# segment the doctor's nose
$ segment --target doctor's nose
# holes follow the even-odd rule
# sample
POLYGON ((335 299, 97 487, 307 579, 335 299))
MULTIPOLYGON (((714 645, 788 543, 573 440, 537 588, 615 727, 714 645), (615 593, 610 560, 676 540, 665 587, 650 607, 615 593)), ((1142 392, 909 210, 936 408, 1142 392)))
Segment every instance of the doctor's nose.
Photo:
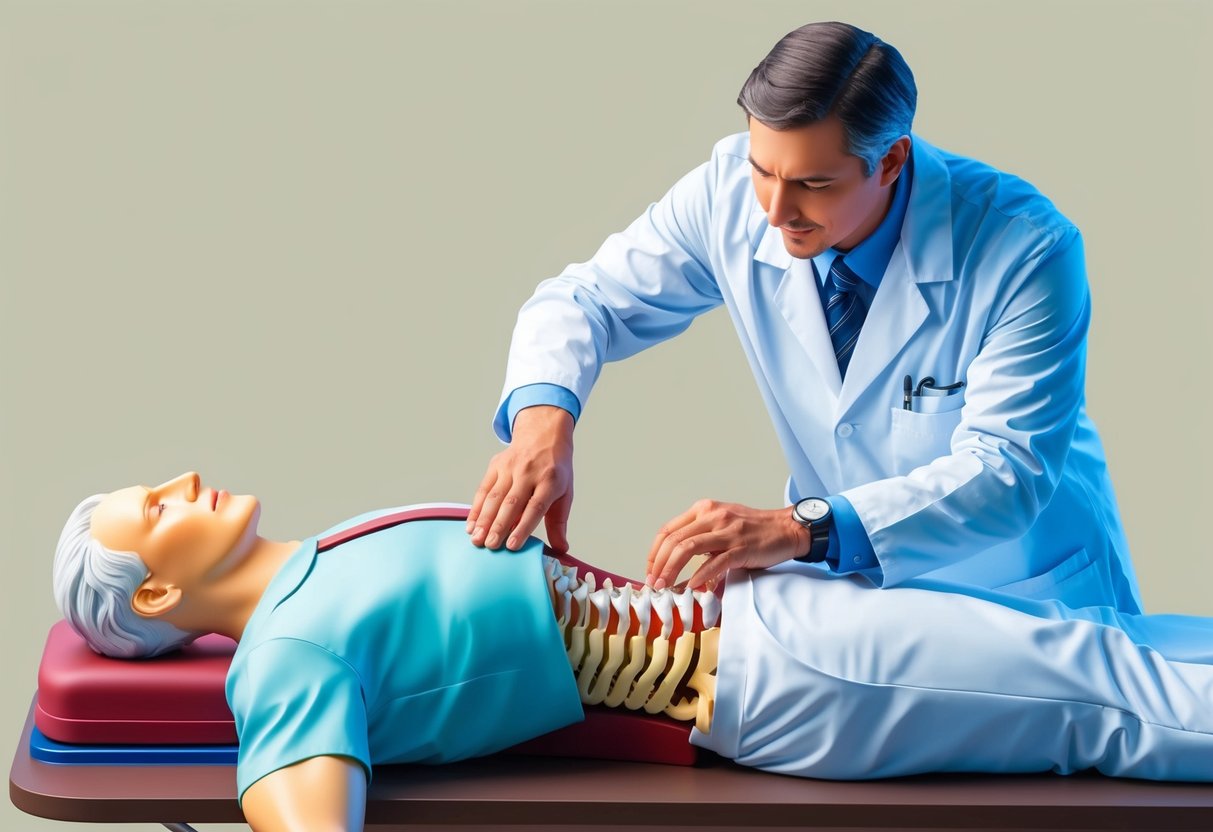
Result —
POLYGON ((790 198, 787 187, 777 183, 770 192, 770 201, 767 212, 768 220, 771 226, 780 227, 797 217, 798 212, 794 203, 790 198))

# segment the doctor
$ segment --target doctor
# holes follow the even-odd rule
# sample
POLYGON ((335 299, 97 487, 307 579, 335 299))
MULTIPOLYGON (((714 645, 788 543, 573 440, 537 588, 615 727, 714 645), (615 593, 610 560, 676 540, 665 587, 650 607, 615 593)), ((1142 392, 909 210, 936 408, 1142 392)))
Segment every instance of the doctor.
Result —
POLYGON ((815 23, 786 34, 753 71, 738 95, 749 129, 718 141, 709 160, 690 172, 622 232, 610 235, 592 259, 541 283, 519 313, 494 430, 509 446, 492 459, 474 498, 467 529, 476 546, 519 548, 543 518, 553 547, 567 549, 566 529, 573 492, 571 433, 604 362, 621 359, 684 331, 696 315, 726 305, 791 468, 783 508, 760 508, 701 500, 660 528, 648 557, 647 579, 657 587, 673 583, 694 555, 709 556, 689 580, 692 588, 718 581, 730 567, 763 568, 794 559, 864 576, 880 586, 979 587, 1028 598, 1140 612, 1140 597, 1099 437, 1084 405, 1085 350, 1091 311, 1081 235, 1031 184, 979 162, 938 149, 910 131, 917 97, 912 73, 896 49, 864 31, 843 23, 815 23))

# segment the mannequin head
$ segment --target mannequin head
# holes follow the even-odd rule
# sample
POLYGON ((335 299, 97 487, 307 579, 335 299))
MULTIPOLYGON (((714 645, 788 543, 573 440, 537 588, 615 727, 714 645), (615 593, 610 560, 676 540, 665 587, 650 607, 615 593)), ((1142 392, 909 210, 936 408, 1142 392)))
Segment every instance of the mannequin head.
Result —
POLYGON ((197 621, 201 616, 198 606, 206 603, 207 591, 245 557, 255 540, 261 504, 256 498, 203 487, 199 475, 190 472, 154 487, 135 486, 89 497, 79 504, 68 519, 57 545, 53 571, 54 594, 60 611, 78 633, 100 654, 129 658, 154 656, 183 646, 208 631, 181 625, 182 620, 197 621))

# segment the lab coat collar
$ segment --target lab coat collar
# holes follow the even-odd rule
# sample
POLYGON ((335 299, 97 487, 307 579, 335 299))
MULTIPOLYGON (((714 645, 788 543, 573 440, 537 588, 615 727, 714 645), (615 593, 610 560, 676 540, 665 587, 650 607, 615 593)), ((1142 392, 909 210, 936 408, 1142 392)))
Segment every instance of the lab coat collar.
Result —
POLYGON ((811 361, 824 387, 836 401, 841 391, 842 381, 825 318, 815 276, 809 260, 797 260, 789 256, 789 264, 774 294, 773 300, 788 325, 789 329, 811 361))
MULTIPOLYGON (((903 259, 911 281, 915 283, 947 281, 953 279, 953 273, 950 175, 938 150, 917 136, 912 134, 913 173, 911 179, 910 200, 900 234, 900 241, 887 270, 893 270, 899 258, 903 259)), ((751 215, 751 240, 760 234, 754 254, 755 260, 786 270, 791 266, 793 258, 784 245, 781 232, 769 223, 756 198, 751 215)))
POLYGON ((917 136, 912 136, 912 150, 914 166, 909 205, 901 233, 901 245, 911 281, 918 283, 950 281, 954 278, 953 263, 953 229, 951 212, 952 194, 951 177, 945 162, 937 149, 917 136))

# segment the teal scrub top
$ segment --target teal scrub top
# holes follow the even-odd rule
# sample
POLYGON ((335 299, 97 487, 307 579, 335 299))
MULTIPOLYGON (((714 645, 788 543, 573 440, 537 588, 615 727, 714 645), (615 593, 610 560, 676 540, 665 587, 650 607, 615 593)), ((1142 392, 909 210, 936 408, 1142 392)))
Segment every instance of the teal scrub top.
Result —
POLYGON ((319 538, 393 510, 365 514, 302 542, 270 582, 245 629, 227 675, 226 692, 240 741, 237 774, 239 800, 252 783, 278 769, 318 755, 342 755, 360 761, 370 781, 372 764, 405 762, 440 763, 491 753, 582 719, 583 712, 553 612, 542 567, 542 542, 532 537, 520 551, 478 549, 471 544, 462 521, 415 519, 316 553, 319 538))

